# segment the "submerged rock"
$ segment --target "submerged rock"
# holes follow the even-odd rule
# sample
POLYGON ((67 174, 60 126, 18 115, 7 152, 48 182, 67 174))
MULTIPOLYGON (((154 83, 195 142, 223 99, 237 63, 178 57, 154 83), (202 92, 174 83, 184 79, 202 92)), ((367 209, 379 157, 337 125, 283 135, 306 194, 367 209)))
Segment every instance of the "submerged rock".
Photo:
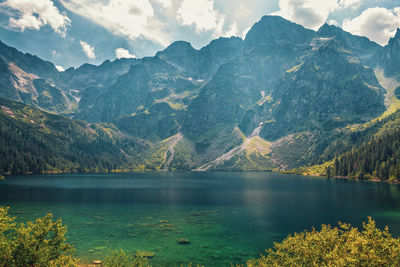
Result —
POLYGON ((183 245, 187 245, 191 243, 187 238, 181 238, 177 240, 177 243, 183 245))
POLYGON ((160 230, 164 232, 167 231, 167 232, 169 231, 173 231, 175 228, 173 224, 161 224, 163 225, 159 225, 160 230))
POLYGON ((107 248, 106 246, 97 246, 99 247, 94 247, 95 252, 96 251, 108 249, 107 248))
POLYGON ((93 262, 92 260, 92 265, 97 266, 101 266, 102 265, 102 261, 98 260, 94 260, 93 262))

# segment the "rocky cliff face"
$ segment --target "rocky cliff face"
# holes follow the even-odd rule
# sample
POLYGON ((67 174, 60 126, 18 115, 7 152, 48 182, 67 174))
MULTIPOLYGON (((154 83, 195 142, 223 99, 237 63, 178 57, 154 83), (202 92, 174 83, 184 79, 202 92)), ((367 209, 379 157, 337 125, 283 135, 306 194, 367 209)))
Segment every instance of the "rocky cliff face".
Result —
MULTIPOLYGON (((305 49, 315 33, 301 26, 275 16, 266 16, 253 26, 246 36, 242 54, 226 64, 222 65, 189 107, 183 128, 186 133, 197 135, 224 124, 239 124, 249 108, 251 110, 258 101, 264 101, 264 98, 271 94, 273 87, 286 67, 298 58, 305 49)), ((250 134, 260 121, 257 121, 246 133, 250 134)))
POLYGON ((348 50, 357 55, 358 59, 363 62, 363 64, 373 67, 377 66, 379 56, 383 49, 381 46, 365 37, 353 35, 347 32, 336 26, 332 25, 325 24, 317 31, 317 35, 322 38, 333 38, 341 44, 344 49, 348 50))
POLYGON ((400 81, 400 29, 397 29, 397 31, 394 37, 389 40, 389 42, 384 48, 381 55, 380 62, 379 62, 381 66, 382 66, 384 70, 385 76, 389 77, 393 77, 397 80, 400 81))
POLYGON ((63 90, 60 86, 55 85, 59 78, 59 73, 52 63, 44 61, 37 57, 29 54, 22 53, 13 48, 6 45, 0 42, 0 97, 12 100, 20 101, 48 111, 64 114, 74 112, 77 106, 77 102, 68 91, 63 90))
MULTIPOLYGON (((197 96, 200 89, 212 76, 219 67, 241 53, 242 40, 238 38, 221 38, 213 41, 208 46, 196 51, 189 43, 181 41, 175 42, 164 50, 151 57, 139 60, 133 64, 130 70, 116 79, 115 83, 108 86, 103 84, 103 89, 96 89, 97 96, 93 98, 94 94, 84 93, 77 113, 76 118, 92 121, 111 121, 119 117, 149 109, 152 105, 161 102, 169 103, 173 109, 184 109, 192 97, 197 96)), ((91 88, 87 90, 94 91, 91 88)))
POLYGON ((345 50, 343 46, 334 39, 316 39, 312 45, 312 49, 306 57, 302 58, 300 63, 287 71, 278 84, 276 89, 272 95, 274 102, 265 104, 271 106, 272 123, 266 124, 262 131, 262 135, 266 138, 280 137, 292 131, 322 128, 326 130, 330 128, 343 127, 348 124, 353 123, 367 121, 380 114, 385 110, 383 102, 385 90, 379 85, 372 69, 363 65, 358 57, 350 51, 345 50))

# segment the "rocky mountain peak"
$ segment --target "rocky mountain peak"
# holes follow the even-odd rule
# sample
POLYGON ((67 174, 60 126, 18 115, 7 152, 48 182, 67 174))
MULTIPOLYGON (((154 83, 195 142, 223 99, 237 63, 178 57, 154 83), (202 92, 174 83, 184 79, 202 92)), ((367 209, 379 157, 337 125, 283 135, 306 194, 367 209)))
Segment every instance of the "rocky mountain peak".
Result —
POLYGON ((306 29, 302 26, 289 21, 279 16, 264 16, 260 21, 255 24, 249 31, 246 36, 245 41, 248 44, 262 40, 267 40, 273 42, 278 42, 284 39, 289 39, 286 41, 294 41, 292 40, 300 41, 308 39, 310 36, 314 35, 314 31, 306 29))
POLYGON ((319 35, 330 34, 335 33, 342 32, 342 29, 334 25, 331 25, 327 23, 324 23, 318 30, 319 35))
POLYGON ((396 39, 400 39, 400 28, 397 28, 396 33, 394 37, 396 39))
POLYGON ((162 51, 157 53, 156 56, 162 57, 165 56, 170 56, 179 55, 177 54, 183 55, 193 53, 194 53, 198 50, 195 50, 189 42, 183 41, 175 41, 162 51))
POLYGON ((194 49, 189 42, 181 41, 174 42, 165 49, 157 53, 155 57, 156 58, 169 63, 176 66, 182 70, 187 72, 191 75, 197 71, 196 62, 198 62, 198 50, 194 49))
POLYGON ((392 50, 393 48, 393 47, 400 44, 400 28, 397 28, 396 33, 393 37, 390 38, 388 43, 386 47, 391 47, 392 50))
POLYGON ((219 65, 221 65, 241 55, 244 41, 240 38, 236 37, 224 38, 226 37, 221 37, 221 38, 211 41, 207 46, 203 47, 200 51, 200 55, 202 59, 203 69, 206 70, 212 63, 215 67, 211 67, 211 71, 215 72, 219 65))
POLYGON ((400 81, 399 73, 400 63, 400 28, 398 28, 394 37, 390 38, 389 42, 388 43, 384 48, 380 58, 379 65, 383 67, 386 76, 395 78, 400 81))
POLYGON ((240 48, 242 46, 243 42, 243 41, 241 38, 237 37, 232 37, 228 38, 224 37, 220 37, 220 38, 213 40, 206 46, 201 49, 200 51, 217 51, 221 50, 222 53, 224 49, 232 47, 240 48))

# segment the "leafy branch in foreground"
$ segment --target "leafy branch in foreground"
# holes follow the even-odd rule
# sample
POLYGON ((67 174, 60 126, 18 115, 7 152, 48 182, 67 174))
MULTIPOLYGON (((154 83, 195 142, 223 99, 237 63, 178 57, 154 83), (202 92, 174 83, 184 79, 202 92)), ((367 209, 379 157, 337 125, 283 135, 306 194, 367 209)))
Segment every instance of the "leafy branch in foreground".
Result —
POLYGON ((8 216, 8 208, 0 207, 0 266, 14 267, 21 266, 40 266, 44 267, 51 266, 77 266, 76 259, 72 257, 73 247, 66 242, 65 235, 67 231, 67 227, 62 225, 61 219, 53 222, 53 215, 48 214, 42 218, 37 218, 34 222, 30 222, 17 224, 14 222, 15 218, 8 216))
POLYGON ((122 249, 120 250, 113 250, 110 255, 106 257, 105 262, 106 266, 119 267, 150 267, 146 257, 139 253, 135 254, 127 253, 123 250, 122 249))
POLYGON ((369 217, 368 222, 364 222, 361 232, 358 228, 353 227, 349 224, 339 223, 339 227, 332 228, 330 225, 322 225, 321 230, 317 232, 314 228, 311 232, 306 231, 289 236, 280 243, 274 243, 274 248, 266 250, 267 256, 262 255, 259 259, 247 261, 247 267, 280 266, 400 266, 400 239, 392 237, 387 226, 383 231, 377 228, 374 220, 369 217))

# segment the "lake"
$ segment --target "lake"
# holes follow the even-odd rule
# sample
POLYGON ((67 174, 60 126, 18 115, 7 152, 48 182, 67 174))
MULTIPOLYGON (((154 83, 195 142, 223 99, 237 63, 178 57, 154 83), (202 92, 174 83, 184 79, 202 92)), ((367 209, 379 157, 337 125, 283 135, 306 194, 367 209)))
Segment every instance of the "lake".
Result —
POLYGON ((110 249, 121 248, 130 251, 142 250, 155 252, 155 257, 149 262, 154 266, 175 266, 191 262, 208 266, 227 266, 231 263, 244 263, 247 259, 256 257, 275 242, 284 239, 288 233, 298 232, 322 224, 332 224, 336 226, 338 221, 349 222, 358 227, 370 215, 376 220, 379 227, 388 225, 392 234, 400 235, 400 186, 380 183, 285 175, 268 172, 160 172, 154 173, 108 174, 73 174, 9 177, 4 181, 0 181, 0 205, 11 206, 11 214, 22 221, 42 216, 49 212, 62 219, 64 224, 68 225, 68 241, 76 247, 76 255, 85 261, 104 258, 110 249), (182 245, 177 243, 178 238, 187 238, 192 244, 182 245))

